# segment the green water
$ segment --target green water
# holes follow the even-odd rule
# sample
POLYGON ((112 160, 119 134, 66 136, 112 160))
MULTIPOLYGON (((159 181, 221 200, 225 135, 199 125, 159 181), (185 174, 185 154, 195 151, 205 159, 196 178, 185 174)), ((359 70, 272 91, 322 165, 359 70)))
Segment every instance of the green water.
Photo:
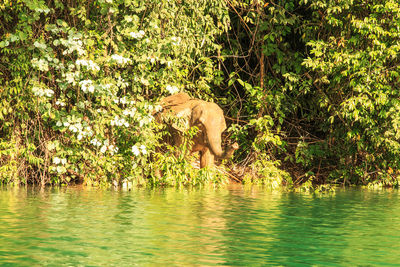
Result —
POLYGON ((400 195, 398 190, 369 191, 357 190, 342 190, 332 195, 315 196, 310 194, 273 192, 257 189, 245 189, 240 186, 225 188, 136 190, 132 191, 109 191, 81 188, 51 189, 39 190, 22 188, 0 189, 0 266, 201 266, 280 266, 378 266, 400 266, 400 195))

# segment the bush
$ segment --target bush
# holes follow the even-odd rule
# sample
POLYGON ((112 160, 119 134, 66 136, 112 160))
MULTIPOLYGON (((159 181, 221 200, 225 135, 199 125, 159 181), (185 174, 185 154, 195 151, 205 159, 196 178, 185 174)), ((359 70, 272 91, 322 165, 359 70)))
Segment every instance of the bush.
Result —
POLYGON ((161 96, 184 90, 190 91, 199 96, 210 92, 210 86, 219 74, 211 57, 220 47, 215 41, 215 36, 226 30, 229 21, 224 1, 191 1, 183 3, 172 1, 100 0, 92 1, 42 1, 10 1, 6 0, 0 7, 0 19, 6 23, 0 24, 0 85, 0 167, 3 171, 0 181, 19 183, 38 182, 42 184, 70 183, 70 179, 82 180, 87 184, 119 184, 128 179, 153 176, 150 157, 158 143, 159 132, 152 116, 157 107, 156 103, 161 96))

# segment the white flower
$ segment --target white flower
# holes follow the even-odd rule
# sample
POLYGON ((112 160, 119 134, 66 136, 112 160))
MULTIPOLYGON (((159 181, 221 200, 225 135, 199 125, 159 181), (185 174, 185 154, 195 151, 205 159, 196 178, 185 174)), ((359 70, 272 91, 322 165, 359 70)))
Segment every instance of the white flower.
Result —
POLYGON ((108 148, 109 152, 110 150, 111 155, 114 155, 114 150, 115 152, 114 147, 114 145, 110 145, 108 148))
POLYGON ((130 32, 130 36, 133 38, 138 39, 140 39, 144 37, 145 33, 143 30, 138 31, 140 32, 130 32))
POLYGON ((67 161, 64 157, 62 160, 61 158, 61 164, 64 165, 68 162, 67 161))
POLYGON ((91 60, 79 59, 76 61, 76 65, 81 66, 85 66, 88 70, 92 70, 99 71, 100 69, 100 67, 94 62, 91 60))
POLYGON ((148 80, 144 78, 141 78, 140 81, 144 86, 149 86, 150 84, 148 80))
POLYGON ((122 126, 129 127, 129 123, 123 118, 119 118, 119 116, 115 116, 113 120, 110 122, 111 126, 122 126))
POLYGON ((60 39, 61 44, 62 44, 66 47, 68 47, 68 49, 63 52, 63 55, 65 55, 73 53, 75 51, 77 52, 79 56, 86 54, 86 52, 82 47, 83 43, 78 37, 74 36, 74 33, 70 33, 67 40, 62 39, 61 41, 60 39))
POLYGON ((172 66, 172 61, 167 61, 167 66, 170 67, 172 66))
POLYGON ((57 169, 57 172, 61 174, 65 172, 66 171, 65 167, 61 166, 57 166, 56 171, 57 169))
POLYGON ((34 86, 33 88, 32 86, 32 91, 34 94, 34 95, 39 97, 43 96, 43 89, 39 87, 34 86))
POLYGON ((141 119, 139 122, 139 126, 141 127, 150 123, 151 123, 152 119, 153 121, 153 116, 149 115, 147 116, 146 116, 142 118, 141 119))
POLYGON ((127 104, 128 103, 126 99, 126 96, 124 96, 124 97, 120 99, 120 103, 123 104, 127 104))
POLYGON ((100 84, 99 87, 106 91, 109 91, 112 86, 112 84, 100 84))
POLYGON ((137 146, 135 145, 133 146, 132 147, 132 152, 135 156, 139 156, 140 154, 140 152, 137 146))
POLYGON ((67 127, 71 124, 68 122, 64 122, 64 126, 67 127))
POLYGON ((66 73, 65 76, 67 82, 69 83, 73 83, 75 82, 74 75, 73 73, 66 73))
POLYGON ((113 145, 109 145, 111 146, 108 146, 108 150, 109 150, 111 155, 113 155, 118 152, 119 149, 117 149, 119 148, 113 145))
POLYGON ((123 111, 123 115, 126 116, 134 117, 134 116, 136 112, 136 108, 133 107, 132 109, 126 109, 123 111))
POLYGON ((146 155, 147 154, 146 147, 143 145, 141 145, 140 148, 143 155, 146 155))
POLYGON ((62 107, 66 105, 64 102, 60 101, 56 101, 56 103, 54 104, 61 106, 62 107))
POLYGON ((32 88, 32 92, 33 92, 35 96, 41 97, 44 96, 48 97, 52 97, 54 93, 54 91, 50 89, 45 89, 40 87, 34 86, 32 88))
POLYGON ((103 145, 100 150, 101 153, 105 153, 107 149, 107 146, 105 145, 103 145))
POLYGON ((177 86, 174 86, 168 85, 167 84, 166 89, 170 94, 174 94, 179 92, 179 90, 177 86))
POLYGON ((173 46, 174 45, 179 45, 181 41, 181 37, 175 37, 175 36, 171 38, 173 46))
POLYGON ((60 127, 64 124, 60 121, 57 121, 56 126, 58 127, 60 127))
POLYGON ((79 133, 77 137, 78 140, 81 140, 83 137, 81 133, 79 133))
POLYGON ((95 146, 99 147, 103 144, 95 138, 93 139, 92 139, 90 143, 95 146))
POLYGON ((149 60, 151 64, 154 64, 155 62, 160 60, 157 56, 151 55, 153 56, 149 56, 148 55, 147 60, 149 60))
POLYGON ((90 92, 94 92, 94 88, 93 83, 91 80, 84 80, 80 82, 79 83, 83 92, 85 92, 89 91, 90 92))
POLYGON ((160 105, 156 105, 155 108, 155 112, 160 112, 162 110, 162 106, 160 105))
POLYGON ((33 67, 34 67, 40 70, 41 71, 48 71, 49 69, 48 62, 44 59, 33 58, 31 61, 33 67))
POLYGON ((53 163, 57 165, 60 164, 61 160, 60 158, 56 157, 53 158, 53 163))
POLYGON ((78 132, 78 128, 76 124, 74 125, 70 125, 69 130, 75 133, 78 132))
POLYGON ((54 91, 50 89, 46 89, 45 91, 45 95, 48 97, 51 97, 54 93, 54 91))
POLYGON ((124 81, 124 79, 120 77, 118 77, 117 84, 116 84, 118 87, 125 88, 129 85, 129 83, 124 81))
POLYGON ((124 57, 117 54, 113 54, 111 57, 111 59, 112 59, 118 63, 119 64, 125 64, 129 62, 130 62, 132 61, 128 58, 124 58, 124 57))
POLYGON ((68 83, 75 85, 76 83, 76 79, 78 78, 79 72, 66 72, 68 73, 64 73, 63 75, 68 83))
POLYGON ((83 60, 78 59, 80 60, 76 60, 76 65, 80 66, 80 65, 84 66, 88 66, 88 61, 81 59, 83 60))
POLYGON ((125 16, 124 19, 128 22, 132 22, 133 18, 132 20, 132 16, 125 16))
POLYGON ((35 41, 34 46, 40 49, 46 49, 47 47, 47 45, 43 43, 37 42, 39 41, 35 41))

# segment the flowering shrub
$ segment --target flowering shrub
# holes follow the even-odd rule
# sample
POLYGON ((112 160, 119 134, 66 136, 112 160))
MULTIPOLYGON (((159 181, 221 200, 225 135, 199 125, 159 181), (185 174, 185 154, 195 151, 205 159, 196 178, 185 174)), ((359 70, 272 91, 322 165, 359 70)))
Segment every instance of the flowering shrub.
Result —
POLYGON ((210 90, 207 84, 213 81, 214 76, 200 67, 205 58, 220 48, 215 42, 215 37, 228 27, 227 10, 223 1, 207 1, 178 3, 174 1, 102 0, 91 1, 75 0, 73 5, 68 1, 16 0, 5 0, 4 4, 0 4, 0 20, 5 22, 0 25, 0 63, 0 72, 5 75, 0 75, 0 114, 0 169, 4 172, 0 180, 17 183, 36 182, 43 184, 69 183, 71 179, 82 180, 87 184, 141 183, 154 176, 154 164, 151 158, 159 141, 159 131, 152 114, 161 109, 155 103, 163 96, 175 93, 185 88, 189 90, 198 89, 197 93, 210 90), (5 145, 12 141, 16 149, 5 145), (11 112, 14 105, 16 112, 11 112))

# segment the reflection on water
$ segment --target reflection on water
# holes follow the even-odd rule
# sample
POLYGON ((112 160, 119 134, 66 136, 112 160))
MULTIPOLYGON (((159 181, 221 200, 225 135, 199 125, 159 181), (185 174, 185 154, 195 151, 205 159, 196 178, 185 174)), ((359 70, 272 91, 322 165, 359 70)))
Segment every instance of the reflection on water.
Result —
POLYGON ((0 263, 21 266, 43 265, 62 266, 143 266, 164 265, 213 266, 226 265, 230 266, 279 265, 289 266, 330 265, 348 266, 355 265, 387 265, 400 263, 399 247, 400 243, 399 225, 400 221, 399 192, 395 189, 376 192, 357 190, 343 190, 331 195, 320 196, 297 193, 273 192, 255 188, 247 189, 239 185, 225 188, 175 189, 139 189, 132 191, 109 191, 78 187, 49 189, 18 188, 0 189, 0 263))

